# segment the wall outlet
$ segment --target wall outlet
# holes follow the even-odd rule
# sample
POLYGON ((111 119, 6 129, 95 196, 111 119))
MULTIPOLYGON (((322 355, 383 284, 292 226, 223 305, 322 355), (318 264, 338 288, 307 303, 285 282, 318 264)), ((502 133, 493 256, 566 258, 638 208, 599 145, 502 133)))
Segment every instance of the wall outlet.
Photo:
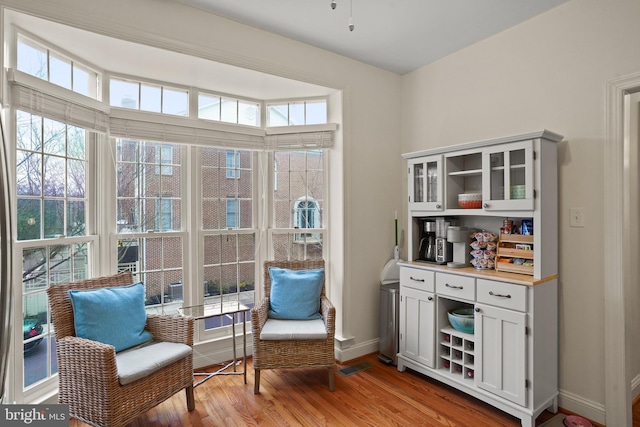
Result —
POLYGON ((570 208, 570 226, 573 227, 584 227, 585 225, 585 221, 584 208, 579 208, 575 207, 577 208, 570 208))

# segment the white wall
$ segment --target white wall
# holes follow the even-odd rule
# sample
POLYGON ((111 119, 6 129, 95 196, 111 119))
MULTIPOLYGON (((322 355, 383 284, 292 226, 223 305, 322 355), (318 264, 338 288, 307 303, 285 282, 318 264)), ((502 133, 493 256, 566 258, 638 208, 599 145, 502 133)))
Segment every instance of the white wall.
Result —
MULTIPOLYGON (((338 345, 338 357, 344 360, 377 351, 379 280, 380 270, 391 256, 394 240, 393 227, 394 211, 401 211, 405 199, 398 190, 404 166, 400 156, 400 76, 307 45, 209 14, 174 1, 164 0, 114 0, 96 1, 74 0, 0 0, 1 5, 76 27, 128 40, 178 51, 195 52, 202 57, 307 82, 343 90, 341 140, 343 151, 342 164, 333 162, 332 167, 342 168, 344 187, 329 189, 344 199, 343 226, 344 246, 332 249, 332 254, 345 257, 336 259, 333 268, 335 282, 328 292, 339 310, 337 316, 338 336, 348 338, 338 345)), ((114 56, 119 52, 107 52, 114 56)))
POLYGON ((640 34, 640 2, 633 0, 575 0, 403 77, 403 152, 529 132, 545 128, 564 135, 565 141, 559 145, 559 164, 560 318, 560 406, 591 417, 596 421, 604 420, 604 397, 603 294, 606 290, 602 259, 605 248, 600 244, 607 229, 603 221, 603 157, 605 142, 605 90, 608 81, 640 70, 640 56, 637 51, 640 34), (585 228, 569 228, 569 207, 584 207, 586 221, 585 228))

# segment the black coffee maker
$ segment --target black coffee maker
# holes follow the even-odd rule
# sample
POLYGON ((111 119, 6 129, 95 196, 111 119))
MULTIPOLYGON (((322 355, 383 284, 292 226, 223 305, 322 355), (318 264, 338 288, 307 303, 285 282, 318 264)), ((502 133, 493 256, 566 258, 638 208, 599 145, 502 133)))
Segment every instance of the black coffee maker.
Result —
POLYGON ((422 223, 418 253, 418 260, 435 262, 436 258, 436 222, 433 220, 424 219, 422 223))

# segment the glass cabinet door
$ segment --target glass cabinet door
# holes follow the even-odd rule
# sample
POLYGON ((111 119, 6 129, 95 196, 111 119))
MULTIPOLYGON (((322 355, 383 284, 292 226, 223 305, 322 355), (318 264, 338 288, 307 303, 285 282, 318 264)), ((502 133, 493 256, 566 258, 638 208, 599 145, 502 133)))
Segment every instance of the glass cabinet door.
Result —
POLYGON ((443 210, 442 193, 443 189, 442 184, 442 156, 433 156, 431 157, 414 159, 408 162, 409 168, 409 199, 410 209, 427 210, 443 210))
POLYGON ((499 146, 495 148, 489 147, 483 153, 483 208, 487 210, 534 210, 533 147, 533 140, 499 146))

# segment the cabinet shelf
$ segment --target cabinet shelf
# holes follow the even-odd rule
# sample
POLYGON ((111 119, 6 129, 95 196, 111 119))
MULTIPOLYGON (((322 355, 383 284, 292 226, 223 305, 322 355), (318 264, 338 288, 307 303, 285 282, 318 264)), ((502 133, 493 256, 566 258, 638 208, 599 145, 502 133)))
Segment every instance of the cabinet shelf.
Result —
POLYGON ((469 170, 453 171, 448 173, 449 176, 478 176, 482 175, 482 170, 480 169, 472 169, 474 170, 469 170))
POLYGON ((501 242, 510 243, 526 243, 533 244, 534 239, 533 235, 510 234, 504 234, 500 235, 500 237, 501 242))
POLYGON ((531 260, 531 264, 535 262, 535 256, 532 244, 534 240, 534 235, 501 234, 498 241, 495 265, 495 270, 500 271, 531 275, 535 274, 533 265, 515 264, 510 260, 518 258, 518 259, 531 260), (513 246, 518 244, 526 244, 531 245, 531 249, 517 249, 513 246), (502 261, 507 259, 509 262, 502 261))

